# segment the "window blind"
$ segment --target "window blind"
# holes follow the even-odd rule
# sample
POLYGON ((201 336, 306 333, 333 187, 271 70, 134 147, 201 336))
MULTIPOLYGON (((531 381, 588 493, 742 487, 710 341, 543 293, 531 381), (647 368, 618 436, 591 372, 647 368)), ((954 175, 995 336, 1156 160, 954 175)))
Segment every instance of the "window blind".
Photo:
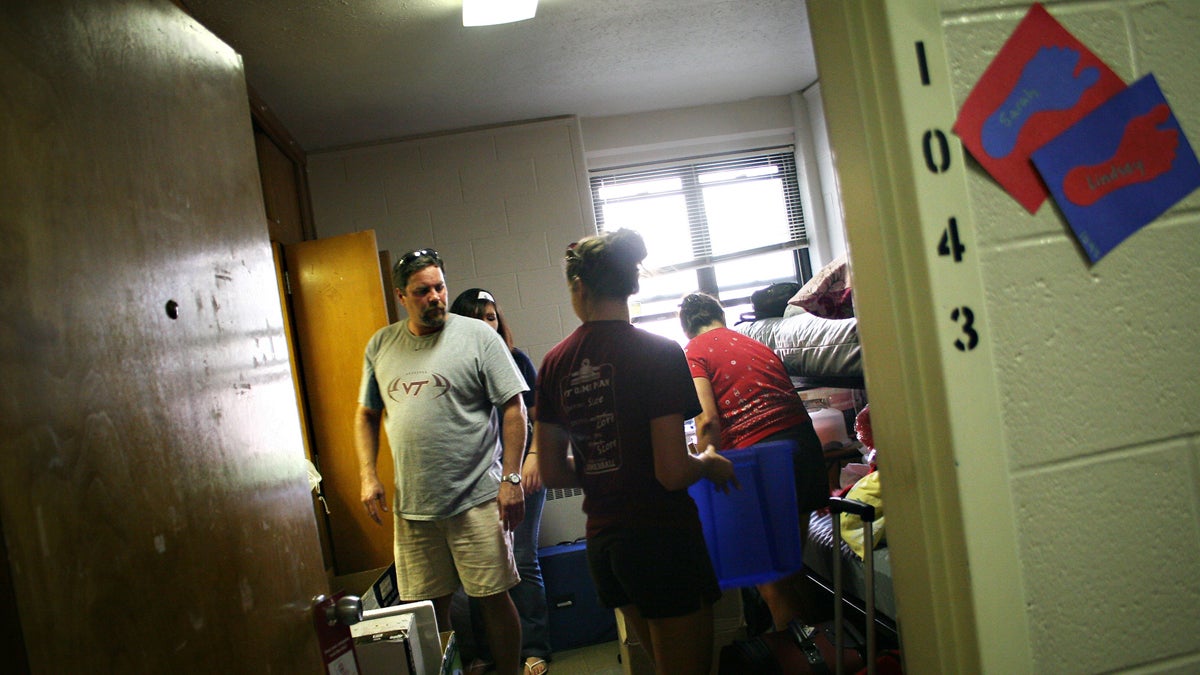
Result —
POLYGON ((591 174, 590 180, 598 227, 601 233, 629 226, 646 236, 663 229, 674 229, 669 250, 652 250, 653 261, 648 259, 647 266, 657 270, 683 270, 703 267, 764 252, 802 248, 808 245, 792 147, 785 147, 718 157, 698 158, 673 164, 614 168, 591 174))

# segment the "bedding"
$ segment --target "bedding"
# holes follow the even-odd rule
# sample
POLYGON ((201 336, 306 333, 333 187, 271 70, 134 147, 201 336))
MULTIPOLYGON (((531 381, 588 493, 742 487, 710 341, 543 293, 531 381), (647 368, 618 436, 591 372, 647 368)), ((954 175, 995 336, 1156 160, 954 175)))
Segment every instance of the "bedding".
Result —
MULTIPOLYGON (((872 525, 872 547, 879 547, 885 535, 885 517, 879 471, 871 471, 854 483, 846 497, 875 507, 876 518, 872 525)), ((865 557, 865 527, 862 518, 853 513, 843 513, 841 519, 841 534, 847 544, 861 560, 865 557)))
MULTIPOLYGON (((841 514, 841 540, 838 555, 834 555, 833 520, 828 508, 810 514, 808 535, 802 546, 802 557, 808 577, 832 590, 835 556, 841 567, 844 593, 848 603, 861 611, 865 608, 866 585, 865 552, 865 527, 860 516, 849 513, 841 514)), ((880 472, 872 469, 876 454, 870 416, 870 406, 866 405, 855 417, 855 433, 868 465, 860 465, 868 471, 849 485, 835 490, 835 494, 845 493, 846 498, 874 506, 876 518, 873 523, 872 558, 874 577, 874 601, 878 623, 895 634, 895 608, 889 550, 886 544, 884 504, 880 472)), ((836 466, 841 464, 845 451, 826 452, 826 458, 836 466)))
POLYGON ((789 304, 823 318, 834 319, 842 319, 854 316, 851 275, 847 256, 843 255, 836 258, 820 270, 806 283, 801 287, 789 301, 789 304))
MULTIPOLYGON (((788 316, 762 319, 734 325, 733 330, 766 344, 779 355, 791 377, 803 379, 842 378, 861 382, 863 372, 860 343, 858 338, 856 318, 838 319, 825 319, 806 312, 788 316)), ((821 386, 847 386, 830 382, 821 386)), ((860 384, 849 388, 863 388, 860 384)))

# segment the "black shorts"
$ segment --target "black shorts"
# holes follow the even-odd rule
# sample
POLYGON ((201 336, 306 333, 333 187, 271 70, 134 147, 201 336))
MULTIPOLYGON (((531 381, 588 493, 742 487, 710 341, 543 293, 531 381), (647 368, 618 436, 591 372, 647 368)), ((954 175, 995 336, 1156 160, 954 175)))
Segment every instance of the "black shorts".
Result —
POLYGON ((651 528, 615 528, 588 539, 587 546, 589 567, 601 603, 611 609, 633 604, 645 619, 656 619, 683 616, 699 610, 720 598, 721 593, 704 538, 698 528, 694 531, 678 528, 651 528))
POLYGON ((802 514, 828 506, 830 495, 828 471, 824 458, 821 441, 810 423, 768 436, 759 443, 782 440, 795 440, 798 445, 793 454, 794 474, 798 511, 802 514))

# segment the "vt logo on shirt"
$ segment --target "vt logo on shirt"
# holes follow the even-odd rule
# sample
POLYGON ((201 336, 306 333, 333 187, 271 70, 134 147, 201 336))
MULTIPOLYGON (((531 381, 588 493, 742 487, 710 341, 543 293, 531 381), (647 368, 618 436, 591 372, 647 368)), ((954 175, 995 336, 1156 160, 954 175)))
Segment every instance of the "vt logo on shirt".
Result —
POLYGON ((391 381, 387 388, 387 395, 394 401, 401 402, 406 398, 429 397, 436 399, 446 395, 451 391, 452 387, 445 377, 436 373, 430 374, 417 374, 399 377, 391 381))

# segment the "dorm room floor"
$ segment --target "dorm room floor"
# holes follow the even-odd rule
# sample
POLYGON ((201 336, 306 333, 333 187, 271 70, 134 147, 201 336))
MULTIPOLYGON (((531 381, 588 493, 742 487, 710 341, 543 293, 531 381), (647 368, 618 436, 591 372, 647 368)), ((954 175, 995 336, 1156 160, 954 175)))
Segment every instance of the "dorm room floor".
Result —
MULTIPOLYGON (((554 654, 550 666, 550 673, 565 675, 622 675, 623 671, 619 658, 619 644, 615 641, 569 650, 558 651, 554 654)), ((388 568, 380 568, 359 573, 331 578, 331 588, 345 591, 349 589, 368 589, 362 593, 368 593, 372 583, 388 568)))
POLYGON ((550 664, 550 673, 557 675, 622 675, 623 671, 619 658, 619 644, 614 641, 555 653, 550 664))

